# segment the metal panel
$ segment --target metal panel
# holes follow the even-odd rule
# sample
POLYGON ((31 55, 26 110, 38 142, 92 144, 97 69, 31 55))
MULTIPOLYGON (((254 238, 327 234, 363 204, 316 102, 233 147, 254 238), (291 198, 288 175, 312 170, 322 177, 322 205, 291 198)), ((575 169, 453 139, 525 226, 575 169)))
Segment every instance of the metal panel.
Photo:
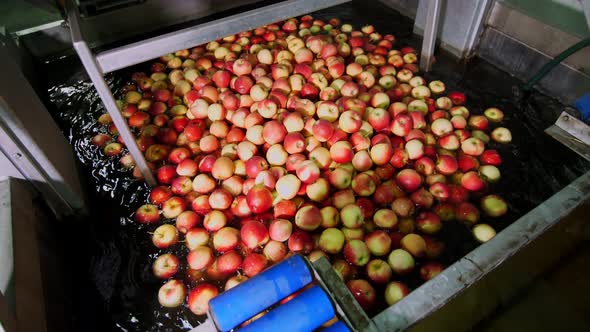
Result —
POLYGON ((587 172, 550 198, 503 230, 494 238, 471 252, 433 279, 419 287, 399 302, 380 313, 373 319, 379 330, 388 331, 401 331, 409 328, 422 319, 435 312, 461 293, 484 277, 552 227, 556 226, 567 215, 590 199, 590 172, 587 172))
MULTIPOLYGON (((501 2, 496 1, 487 20, 486 24, 507 35, 550 57, 556 56, 566 49, 583 39, 576 36, 572 35, 512 8, 501 2)), ((566 64, 578 70, 590 69, 590 48, 586 48, 580 50, 563 61, 566 64)))
MULTIPOLYGON (((506 71, 524 81, 528 80, 545 64, 552 58, 503 33, 490 27, 485 30, 477 51, 480 57, 490 62, 501 69, 506 71)), ((538 84, 539 89, 559 99, 567 104, 573 103, 577 98, 590 90, 590 76, 571 67, 562 63, 549 72, 538 84)))
MULTIPOLYGON (((440 46, 456 56, 461 58, 470 56, 477 42, 478 37, 483 29, 484 20, 492 2, 491 0, 480 0, 476 1, 468 0, 444 0, 441 5, 440 24, 438 35, 441 42, 440 46)), ((428 8, 429 4, 432 0, 419 2, 414 28, 414 32, 418 34, 423 35, 429 21, 428 8)))
POLYGON ((292 17, 301 15, 350 1, 351 0, 326 0, 322 1, 310 0, 291 0, 238 14, 159 36, 103 52, 97 55, 97 61, 103 73, 106 73, 150 60, 167 53, 191 47, 233 34, 292 17))

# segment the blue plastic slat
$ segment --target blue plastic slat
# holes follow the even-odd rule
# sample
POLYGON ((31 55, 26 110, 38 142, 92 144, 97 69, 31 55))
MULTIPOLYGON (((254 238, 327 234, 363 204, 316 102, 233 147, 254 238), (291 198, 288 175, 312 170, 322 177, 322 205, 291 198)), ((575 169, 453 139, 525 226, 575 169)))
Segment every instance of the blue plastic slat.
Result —
POLYGON ((292 332, 309 332, 314 330, 334 317, 335 313, 332 303, 326 293, 319 286, 314 285, 286 303, 277 307, 238 331, 243 332, 258 332, 269 331, 292 332))
POLYGON ((313 280, 312 273, 304 259, 300 255, 295 255, 272 267, 258 275, 220 295, 214 298, 210 302, 210 314, 213 320, 220 331, 228 331, 267 308, 299 290, 308 284, 313 280))

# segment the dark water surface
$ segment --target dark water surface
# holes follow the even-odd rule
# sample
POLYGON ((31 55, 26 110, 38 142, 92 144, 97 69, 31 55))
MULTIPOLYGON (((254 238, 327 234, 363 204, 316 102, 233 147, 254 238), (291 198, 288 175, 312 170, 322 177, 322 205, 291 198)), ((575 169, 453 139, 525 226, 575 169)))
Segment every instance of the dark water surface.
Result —
MULTIPOLYGON (((50 62, 45 67, 52 113, 70 142, 80 163, 80 171, 85 184, 91 213, 89 217, 70 225, 70 241, 65 243, 71 279, 72 331, 169 331, 188 330, 200 321, 186 308, 179 310, 161 309, 157 301, 157 291, 161 283, 152 276, 150 265, 158 253, 151 243, 147 228, 133 223, 129 217, 136 208, 146 200, 148 189, 143 183, 133 180, 129 171, 122 170, 115 159, 107 159, 89 142, 92 136, 105 130, 95 122, 104 109, 92 85, 85 74, 77 58, 71 57, 50 62)), ((509 214, 495 221, 487 221, 499 230, 529 211, 590 168, 588 163, 543 133, 562 110, 563 105, 550 97, 536 93, 523 100, 515 87, 521 82, 478 58, 466 65, 457 63, 449 57, 440 54, 433 71, 425 76, 428 80, 439 79, 445 82, 449 91, 458 90, 467 93, 467 105, 472 113, 480 114, 485 108, 494 106, 504 110, 506 117, 502 124, 513 132, 513 143, 505 145, 492 143, 488 146, 499 150, 503 156, 502 179, 491 189, 509 201, 509 214)), ((344 23, 352 23, 357 27, 372 23, 381 34, 393 33, 398 39, 396 47, 409 45, 419 48, 419 40, 412 36, 412 21, 374 1, 366 5, 348 4, 321 11, 313 16, 321 18, 339 17, 344 23)), ((448 224, 440 235, 448 247, 442 261, 448 265, 477 246, 467 228, 457 224, 448 224)), ((114 92, 122 87, 130 78, 133 71, 148 70, 148 65, 140 65, 107 75, 114 92)), ((414 286, 419 284, 416 275, 404 280, 414 286)))

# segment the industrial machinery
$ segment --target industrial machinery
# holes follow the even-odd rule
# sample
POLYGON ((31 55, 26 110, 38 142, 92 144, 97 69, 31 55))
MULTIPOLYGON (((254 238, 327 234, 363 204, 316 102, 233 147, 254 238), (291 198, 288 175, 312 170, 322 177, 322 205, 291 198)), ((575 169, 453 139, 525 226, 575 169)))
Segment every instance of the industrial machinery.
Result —
MULTIPOLYGON (((587 27, 571 23, 590 18, 590 1, 545 1, 574 8, 578 15, 569 24, 559 25, 518 1, 406 0, 356 1, 335 0, 235 1, 146 1, 70 0, 61 2, 27 1, 24 10, 5 11, 26 17, 26 9, 46 17, 29 26, 5 27, 0 13, 0 67, 6 79, 0 80, 0 281, 0 331, 65 331, 85 325, 80 317, 86 294, 79 294, 90 288, 91 310, 107 312, 96 320, 115 313, 120 316, 103 326, 85 326, 94 329, 143 330, 149 322, 151 330, 171 330, 164 321, 178 320, 173 327, 189 331, 229 331, 267 308, 267 314, 242 329, 255 331, 275 330, 288 321, 293 330, 314 330, 336 316, 337 321, 323 331, 468 330, 588 237, 588 224, 584 216, 590 207, 590 128, 568 107, 590 90, 588 69, 587 27), (507 125, 515 134, 515 153, 505 158, 509 169, 501 190, 509 199, 510 214, 500 221, 502 231, 483 245, 452 243, 445 270, 390 307, 365 313, 325 258, 312 263, 297 254, 211 300, 206 322, 196 325, 182 315, 152 307, 153 300, 137 300, 150 295, 140 290, 154 253, 139 255, 146 235, 130 228, 130 217, 117 214, 130 209, 125 200, 134 202, 158 183, 117 104, 118 74, 166 54, 293 17, 316 13, 376 26, 405 40, 420 51, 420 69, 427 80, 443 78, 466 93, 479 108, 496 103, 505 107, 507 125), (80 136, 85 111, 106 109, 146 183, 134 181, 111 165, 98 163, 80 136), (295 299, 276 305, 281 299, 304 289, 295 299), (108 227, 92 219, 106 217, 113 220, 108 227), (72 94, 58 102, 55 96, 68 89, 72 94), (89 241, 77 239, 76 228, 88 235, 89 241), (114 208, 107 209, 96 203, 97 197, 114 208), (64 248, 70 241, 87 248, 64 248), (558 54, 573 45, 581 45, 565 55, 558 54), (529 33, 525 31, 545 31, 550 37, 529 33), (71 270, 65 261, 79 260, 71 270), (461 312, 461 320, 447 317, 461 312)), ((582 98, 577 113, 587 114, 582 98)))

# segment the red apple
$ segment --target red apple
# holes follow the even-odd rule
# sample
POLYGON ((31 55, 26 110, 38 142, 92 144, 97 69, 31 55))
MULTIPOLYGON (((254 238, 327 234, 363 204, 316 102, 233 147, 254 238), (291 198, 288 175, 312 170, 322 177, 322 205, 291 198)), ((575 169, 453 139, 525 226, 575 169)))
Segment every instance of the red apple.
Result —
POLYGON ((373 306, 376 300, 376 293, 374 289, 368 281, 360 279, 355 280, 351 280, 346 283, 347 287, 357 301, 363 309, 368 310, 373 306))
POLYGON ((152 270, 154 274, 157 278, 163 279, 167 279, 172 277, 178 270, 180 265, 178 259, 175 255, 167 253, 168 254, 163 254, 157 257, 152 266, 152 270))
POLYGON ((220 293, 214 285, 207 283, 202 283, 190 291, 188 298, 188 306, 191 311, 196 315, 205 315, 209 310, 209 301, 220 293))
POLYGON ((181 281, 177 280, 168 280, 165 284, 161 286, 158 292, 158 301, 163 307, 172 308, 182 305, 186 295, 186 287, 181 281))
POLYGON ((392 275, 392 270, 386 261, 379 259, 373 259, 367 263, 366 270, 367 275, 370 280, 375 283, 380 284, 385 284, 391 279, 392 275))
POLYGON ((268 263, 267 259, 264 255, 256 253, 249 253, 244 259, 242 265, 242 269, 246 275, 246 276, 251 277, 255 276, 261 272, 267 267, 268 263))

